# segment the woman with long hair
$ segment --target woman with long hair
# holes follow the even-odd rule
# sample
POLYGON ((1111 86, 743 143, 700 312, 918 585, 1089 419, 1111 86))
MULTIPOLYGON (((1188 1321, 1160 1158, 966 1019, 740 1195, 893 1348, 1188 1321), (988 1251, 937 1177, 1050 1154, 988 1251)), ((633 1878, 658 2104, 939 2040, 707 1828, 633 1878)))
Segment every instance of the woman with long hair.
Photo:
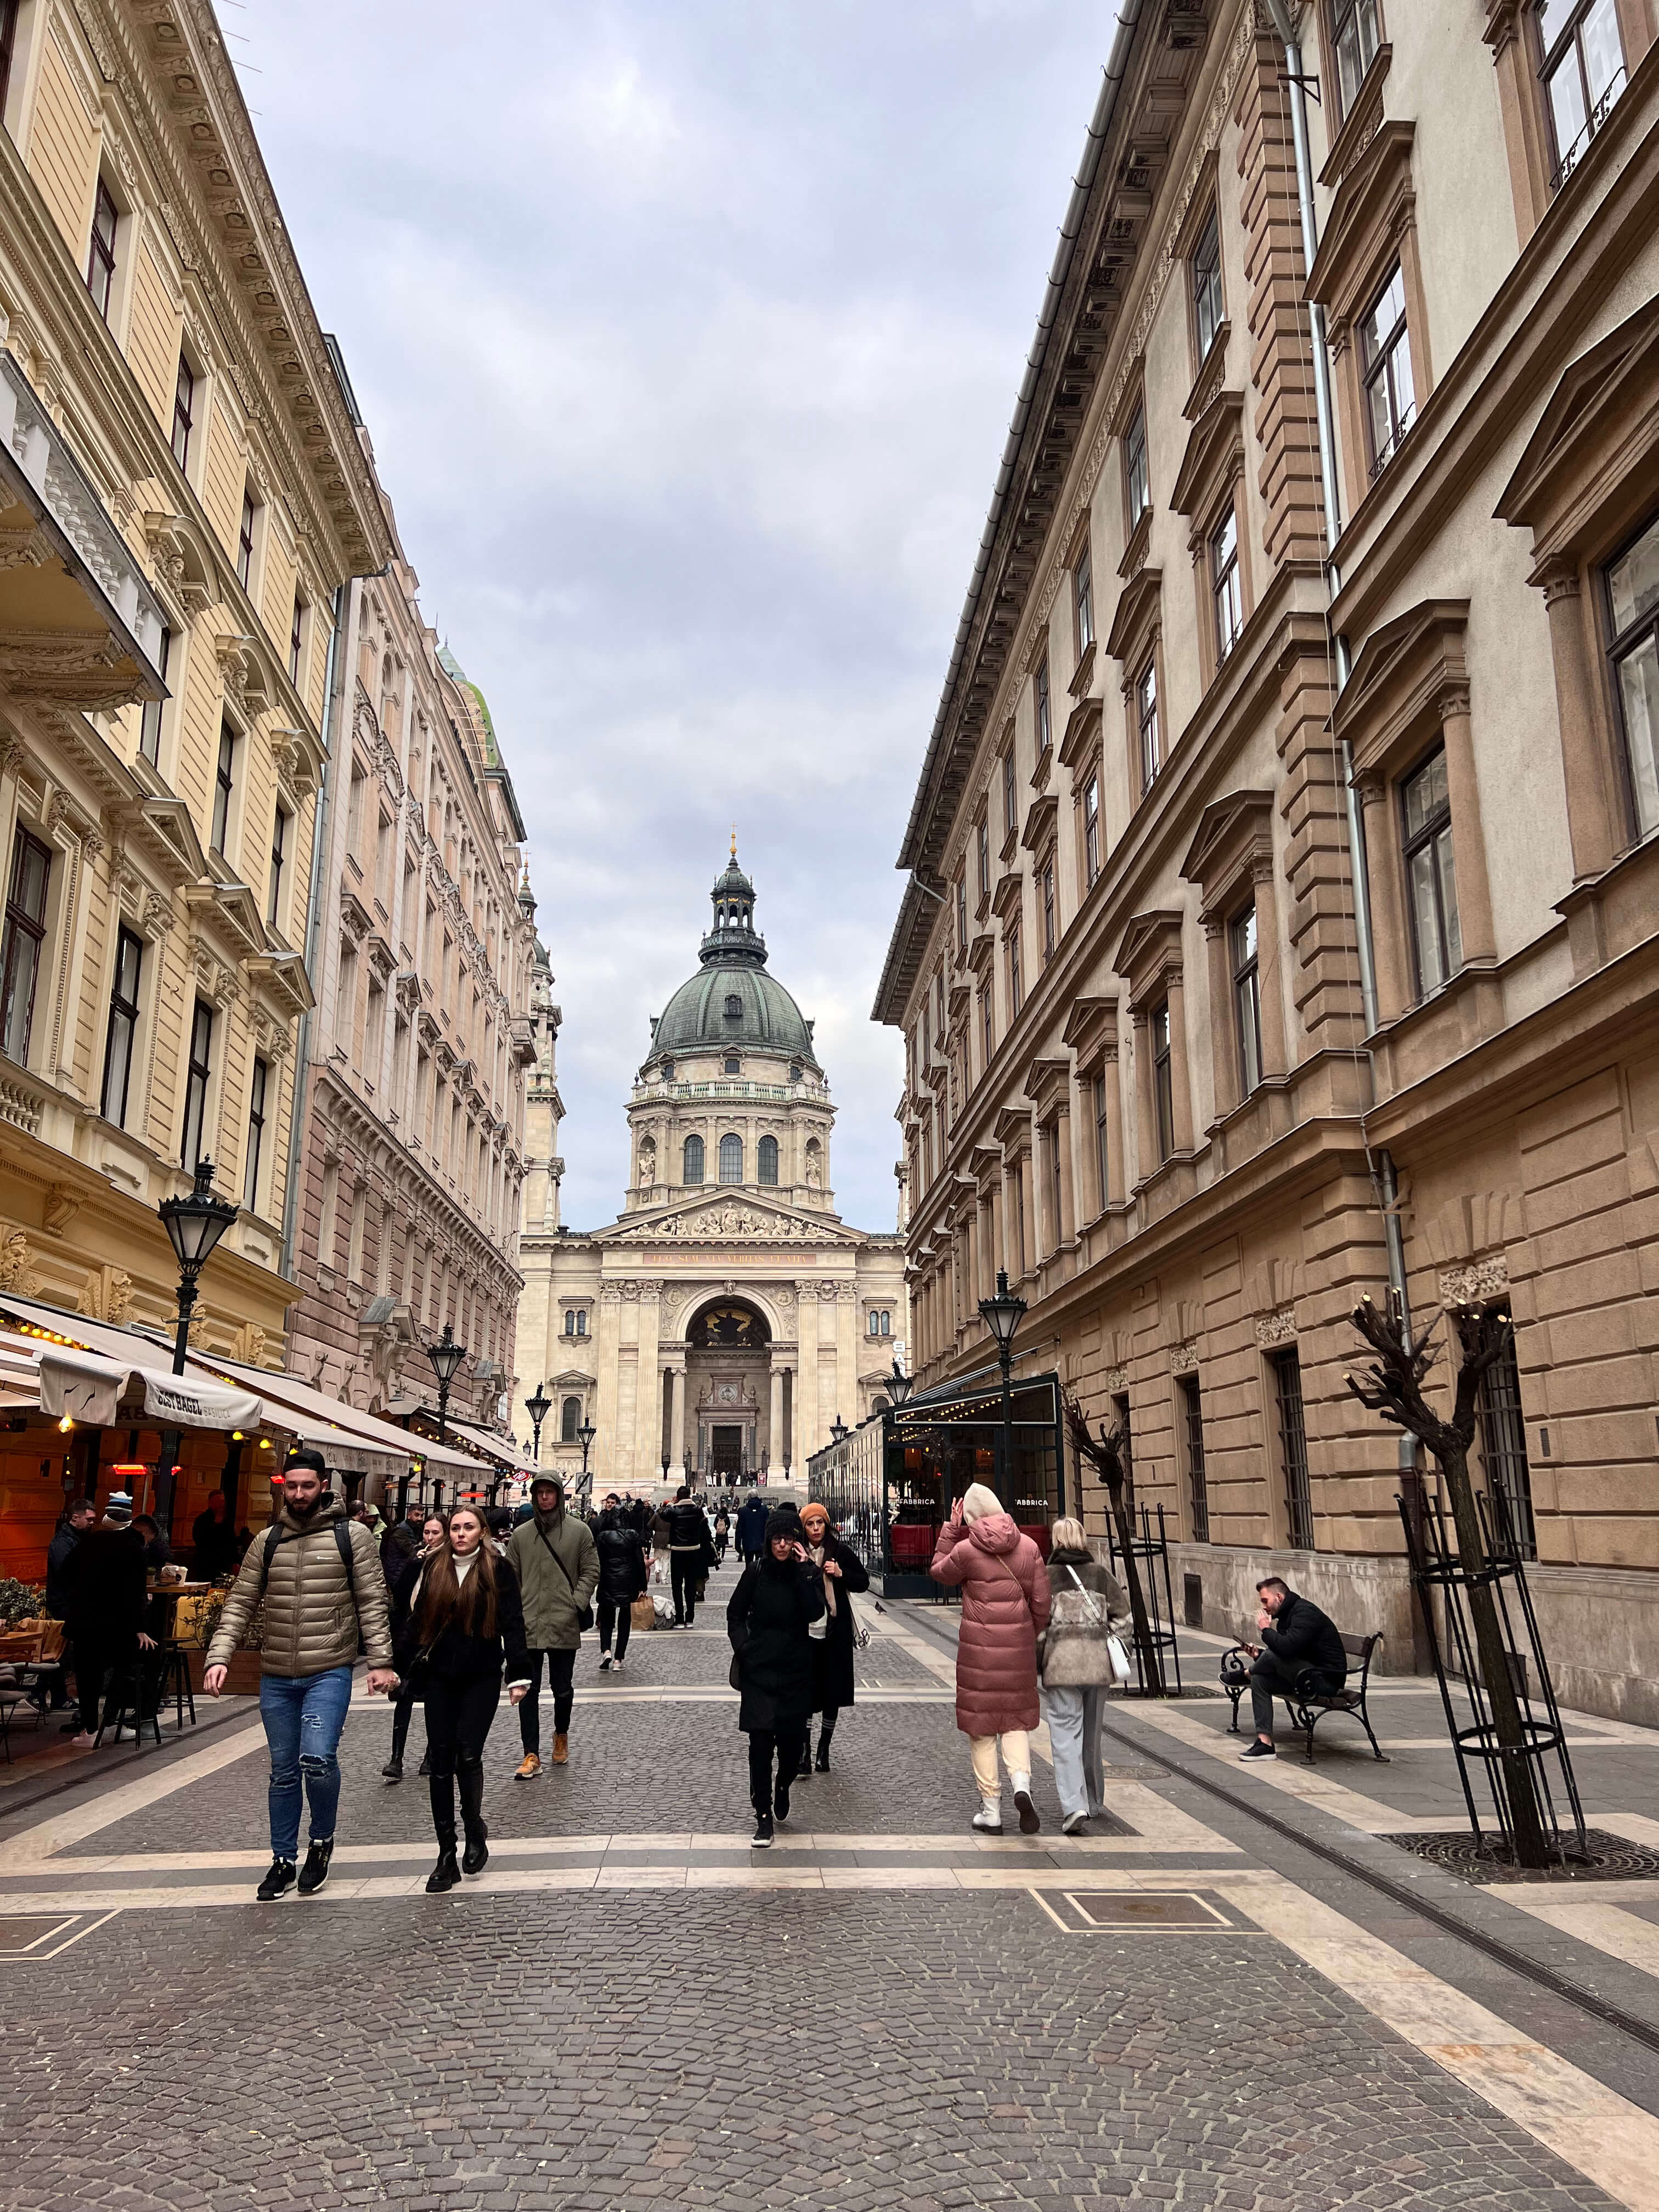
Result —
POLYGON ((421 1568, 398 1658, 402 1679, 417 1678, 425 1698, 430 1767, 429 1792, 440 1856, 425 1887, 430 1893, 456 1887, 462 1871, 477 1875, 488 1863, 487 1830, 483 1816, 483 1751, 499 1704, 504 1666, 511 1702, 519 1705, 530 1686, 519 1580, 510 1563, 495 1553, 479 1509, 465 1504, 452 1510, 446 1540, 421 1568), (466 1846, 459 1867, 456 1858, 455 1799, 458 1784, 466 1846))
MULTIPOLYGON (((851 1601, 851 1594, 868 1591, 869 1576, 860 1559, 832 1527, 827 1507, 815 1500, 803 1507, 800 1516, 809 1558, 822 1571, 827 1613, 808 1630, 813 1644, 815 1680, 813 1710, 821 1716, 816 1771, 829 1772, 830 1745, 840 1711, 854 1704, 854 1651, 856 1628, 851 1601)), ((812 1771, 811 1723, 803 1741, 799 1775, 804 1779, 812 1771)))
MULTIPOLYGON (((391 1623, 395 1652, 406 1632, 411 1599, 422 1567, 444 1545, 447 1534, 447 1516, 434 1508, 427 1513, 421 1527, 418 1547, 412 1552, 402 1547, 388 1559, 391 1541, 381 1554, 392 1601, 391 1623)), ((422 1690, 420 1682, 404 1673, 392 1698, 393 1732, 391 1755, 381 1773, 389 1784, 402 1782, 404 1754, 414 1705, 422 1690)), ((429 1774, 429 1755, 422 1758, 420 1773, 429 1774)))

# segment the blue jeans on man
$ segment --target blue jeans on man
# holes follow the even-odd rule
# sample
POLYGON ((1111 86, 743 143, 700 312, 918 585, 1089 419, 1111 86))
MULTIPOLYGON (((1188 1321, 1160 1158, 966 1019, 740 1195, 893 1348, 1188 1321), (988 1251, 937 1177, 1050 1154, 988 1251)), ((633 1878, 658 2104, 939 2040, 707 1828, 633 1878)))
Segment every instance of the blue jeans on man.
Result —
POLYGON ((270 1750, 269 1812, 273 1857, 292 1863, 296 1859, 302 1790, 309 1808, 309 1840, 315 1844, 333 1840, 342 1779, 337 1753, 350 1698, 353 1668, 344 1664, 309 1676, 264 1675, 260 1687, 260 1708, 270 1750))

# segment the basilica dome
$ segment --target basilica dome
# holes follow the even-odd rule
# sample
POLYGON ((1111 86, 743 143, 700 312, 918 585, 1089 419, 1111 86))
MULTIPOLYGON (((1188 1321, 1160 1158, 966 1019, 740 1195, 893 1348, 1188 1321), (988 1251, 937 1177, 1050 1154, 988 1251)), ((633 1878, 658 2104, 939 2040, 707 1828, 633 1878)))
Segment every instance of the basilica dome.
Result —
POLYGON ((714 922, 700 949, 700 969, 675 991, 660 1017, 654 1020, 647 1068, 672 1054, 748 1049, 797 1059, 816 1071, 811 1029, 788 991, 766 971, 766 943, 753 927, 754 888, 736 861, 735 840, 730 862, 712 889, 714 922))

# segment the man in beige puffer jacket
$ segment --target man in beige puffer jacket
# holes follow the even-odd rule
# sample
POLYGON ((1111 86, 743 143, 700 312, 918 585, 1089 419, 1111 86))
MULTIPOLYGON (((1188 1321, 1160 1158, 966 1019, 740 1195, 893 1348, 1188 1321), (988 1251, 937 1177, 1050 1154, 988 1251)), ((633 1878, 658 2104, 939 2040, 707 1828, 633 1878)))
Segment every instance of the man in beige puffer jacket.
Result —
POLYGON ((337 1750, 348 1709, 360 1636, 368 1660, 368 1687, 374 1694, 394 1686, 386 1585, 372 1537, 324 1487, 328 1469, 319 1452, 296 1453, 283 1474, 283 1502, 271 1525, 250 1547, 206 1656, 203 1687, 216 1697, 222 1692, 228 1664, 263 1601, 260 1707, 271 1755, 269 1802, 273 1862, 256 1893, 263 1902, 279 1897, 295 1881, 302 1785, 310 1811, 310 1849, 297 1885, 301 1894, 313 1893, 327 1879, 341 1784, 337 1750))

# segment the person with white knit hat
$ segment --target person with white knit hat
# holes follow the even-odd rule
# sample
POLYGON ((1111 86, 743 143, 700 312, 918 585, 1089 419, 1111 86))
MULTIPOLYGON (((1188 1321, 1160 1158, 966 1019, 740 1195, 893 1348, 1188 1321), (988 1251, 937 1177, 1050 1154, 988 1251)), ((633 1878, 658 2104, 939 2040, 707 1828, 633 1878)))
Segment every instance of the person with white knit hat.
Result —
POLYGON ((1000 1752, 1007 1768, 1022 1833, 1037 1833, 1042 1825, 1032 1798, 1029 1733, 1041 1719, 1037 1671, 1037 1638, 1048 1622, 1052 1601, 1048 1581, 1036 1544, 1021 1532, 992 1490, 975 1482, 956 1504, 940 1532, 930 1571, 933 1578, 963 1591, 957 1668, 957 1728, 969 1737, 973 1769, 982 1802, 970 1825, 981 1832, 1000 1833, 1002 1827, 1000 1752))

